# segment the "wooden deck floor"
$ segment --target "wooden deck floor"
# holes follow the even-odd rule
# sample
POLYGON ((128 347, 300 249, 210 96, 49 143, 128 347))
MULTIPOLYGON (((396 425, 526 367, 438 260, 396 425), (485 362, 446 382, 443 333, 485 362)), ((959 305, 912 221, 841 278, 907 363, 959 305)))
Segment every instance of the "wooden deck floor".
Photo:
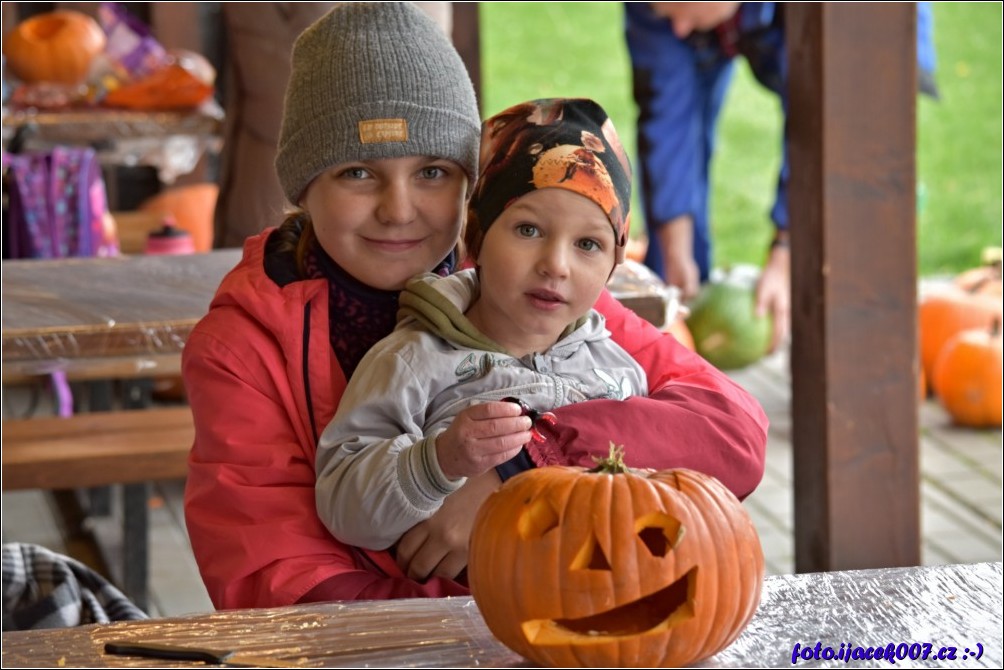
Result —
MULTIPOLYGON (((934 400, 925 403, 921 411, 921 441, 922 559, 924 565, 1002 560, 1002 431, 955 428, 934 400)), ((793 573, 794 560, 792 526, 793 517, 790 402, 790 385, 785 354, 777 354, 732 376, 760 400, 771 420, 765 477, 761 485, 746 501, 764 546, 769 574, 793 573)), ((212 610, 201 582, 188 543, 181 506, 182 481, 158 483, 151 501, 151 575, 150 614, 168 616, 212 610)), ((51 496, 35 491, 3 493, 3 541, 33 542, 72 555, 77 546, 62 528, 51 496)), ((94 521, 99 527, 114 524, 111 519, 94 521)), ((4 411, 9 407, 5 396, 4 411)))
MULTIPOLYGON (((950 418, 937 402, 931 398, 920 409, 920 437, 922 564, 929 565, 1002 560, 1002 430, 971 430, 952 425, 950 418)), ((792 463, 790 399, 790 380, 785 353, 764 360, 754 366, 732 373, 732 377, 759 399, 771 421, 764 481, 745 503, 758 528, 765 551, 768 573, 781 574, 794 572, 792 463)))

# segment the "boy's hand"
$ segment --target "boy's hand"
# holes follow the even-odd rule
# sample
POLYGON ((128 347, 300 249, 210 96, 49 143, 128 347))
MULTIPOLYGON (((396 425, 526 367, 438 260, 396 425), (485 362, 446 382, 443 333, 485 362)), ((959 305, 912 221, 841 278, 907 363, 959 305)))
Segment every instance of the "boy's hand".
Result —
POLYGON ((514 457, 525 443, 531 442, 532 419, 521 415, 521 408, 514 403, 498 401, 474 405, 460 412, 447 429, 436 438, 436 454, 440 467, 445 475, 451 479, 478 475, 514 457))

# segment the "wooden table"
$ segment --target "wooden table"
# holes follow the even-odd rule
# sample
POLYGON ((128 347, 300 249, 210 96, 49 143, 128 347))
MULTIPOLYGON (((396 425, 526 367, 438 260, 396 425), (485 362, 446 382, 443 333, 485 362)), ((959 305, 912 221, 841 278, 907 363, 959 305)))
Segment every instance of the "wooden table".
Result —
MULTIPOLYGON (((103 259, 87 258, 5 261, 0 268, 2 275, 2 341, 4 382, 9 382, 27 376, 62 371, 77 379, 177 374, 181 350, 190 331, 204 314, 224 274, 240 260, 240 249, 225 249, 202 254, 171 256, 125 256, 103 259)), ((657 325, 662 325, 667 308, 676 309, 667 287, 636 264, 621 265, 609 285, 613 295, 657 325)))
POLYGON ((28 376, 62 371, 77 379, 140 376, 178 373, 180 354, 188 334, 205 312, 223 276, 241 258, 238 248, 200 254, 42 260, 12 260, 2 263, 2 342, 4 383, 28 376))
MULTIPOLYGON (((211 300, 224 275, 238 262, 241 250, 233 249, 193 255, 164 255, 5 261, 2 265, 2 351, 4 384, 19 383, 58 371, 71 381, 128 380, 135 387, 124 396, 149 396, 150 378, 180 374, 181 351, 191 330, 207 311, 211 300)), ((122 569, 117 582, 141 608, 145 607, 147 585, 148 481, 122 481, 123 511, 122 569)), ((111 409, 110 385, 107 381, 90 389, 90 411, 111 409)), ((110 511, 110 498, 107 486, 91 491, 87 512, 102 515, 110 511)), ((114 437, 114 427, 105 425, 103 439, 114 437)), ((144 402, 129 402, 129 407, 144 406, 144 402)))
MULTIPOLYGON (((164 643, 231 649, 305 667, 511 667, 529 664, 491 636, 472 598, 452 598, 319 604, 270 609, 225 611, 166 619, 96 625, 65 629, 3 633, 2 642, 3 667, 191 667, 198 664, 104 655, 104 643, 115 640, 164 643)), ((820 661, 799 659, 795 666, 888 667, 1002 667, 1002 568, 1000 562, 919 568, 900 568, 766 577, 760 609, 742 635, 728 648, 701 664, 705 667, 791 667, 795 644, 814 649, 817 642, 838 650, 842 642, 861 647, 882 647, 930 643, 934 657, 945 647, 955 647, 955 659, 904 660, 891 665, 885 660, 820 661)))
MULTIPOLYGON (((166 184, 173 183, 177 177, 191 172, 206 152, 218 152, 222 144, 224 112, 217 102, 211 100, 196 109, 177 111, 111 109, 102 107, 65 109, 50 111, 13 106, 3 115, 2 136, 4 147, 19 151, 46 150, 58 145, 90 146, 95 149, 102 164, 109 166, 132 166, 143 165, 156 168, 160 180, 166 184)), ((110 201, 114 206, 118 199, 115 180, 107 180, 110 201)))
POLYGON ((644 265, 627 258, 623 263, 617 266, 607 286, 611 294, 625 306, 657 327, 668 326, 677 316, 682 308, 679 289, 668 285, 656 274, 644 265))

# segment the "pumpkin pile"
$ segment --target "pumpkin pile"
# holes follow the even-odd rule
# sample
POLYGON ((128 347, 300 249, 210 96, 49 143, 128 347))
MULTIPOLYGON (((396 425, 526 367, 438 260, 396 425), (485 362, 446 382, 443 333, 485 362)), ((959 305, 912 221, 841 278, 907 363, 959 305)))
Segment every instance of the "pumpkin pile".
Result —
POLYGON ((1001 427, 1002 368, 1000 323, 1002 319, 1001 284, 1001 249, 984 250, 984 266, 961 274, 949 285, 923 297, 918 307, 918 325, 920 336, 921 376, 957 424, 972 427, 1001 427))
POLYGON ((745 628, 758 608, 764 573, 763 552, 753 523, 736 497, 716 479, 691 470, 632 471, 623 464, 622 451, 611 446, 611 456, 592 469, 556 466, 533 469, 511 478, 487 499, 478 513, 469 547, 468 575, 472 594, 490 631, 511 649, 540 665, 564 667, 680 666, 708 658, 731 644, 745 628))
POLYGON ((100 21, 78 10, 59 9, 34 15, 20 22, 3 39, 3 54, 11 74, 21 83, 13 92, 12 101, 16 106, 47 108, 98 106, 140 110, 173 110, 194 108, 208 101, 213 96, 216 73, 209 61, 199 54, 182 50, 166 51, 153 37, 148 29, 117 3, 102 3, 98 10, 100 21))
POLYGON ((695 299, 690 305, 690 314, 686 321, 697 352, 714 366, 722 370, 730 370, 745 367, 761 359, 768 351, 773 330, 772 316, 766 315, 759 318, 755 313, 755 287, 760 271, 754 266, 738 265, 726 271, 717 273, 703 286, 695 299))

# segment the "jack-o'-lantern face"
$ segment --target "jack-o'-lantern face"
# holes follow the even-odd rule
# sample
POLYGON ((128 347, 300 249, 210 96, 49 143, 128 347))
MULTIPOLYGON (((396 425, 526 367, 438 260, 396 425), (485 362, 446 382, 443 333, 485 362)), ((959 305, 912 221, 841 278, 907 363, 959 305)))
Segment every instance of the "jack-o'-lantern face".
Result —
POLYGON ((530 619, 522 622, 523 634, 533 644, 553 643, 584 635, 580 643, 594 644, 604 637, 649 634, 693 616, 692 596, 695 569, 685 570, 674 580, 665 579, 667 557, 681 542, 686 531, 678 519, 661 512, 648 513, 624 529, 612 528, 601 536, 591 527, 580 527, 575 530, 562 525, 560 512, 545 491, 524 509, 518 521, 518 533, 527 550, 538 555, 552 555, 554 548, 549 546, 529 547, 533 544, 547 545, 561 543, 569 548, 558 557, 559 563, 567 565, 563 586, 581 592, 625 592, 622 598, 604 596, 600 603, 580 601, 581 610, 566 611, 563 616, 530 619), (625 571, 613 567, 611 556, 632 565, 632 582, 640 575, 659 576, 648 593, 625 581, 625 571))
POLYGON ((576 468, 552 467, 533 470, 511 479, 482 506, 472 535, 468 571, 472 592, 489 628, 507 646, 540 664, 560 666, 649 666, 686 664, 708 657, 731 643, 748 623, 758 605, 763 573, 763 556, 755 529, 736 498, 715 479, 691 471, 677 470, 646 474, 589 472, 576 468))

